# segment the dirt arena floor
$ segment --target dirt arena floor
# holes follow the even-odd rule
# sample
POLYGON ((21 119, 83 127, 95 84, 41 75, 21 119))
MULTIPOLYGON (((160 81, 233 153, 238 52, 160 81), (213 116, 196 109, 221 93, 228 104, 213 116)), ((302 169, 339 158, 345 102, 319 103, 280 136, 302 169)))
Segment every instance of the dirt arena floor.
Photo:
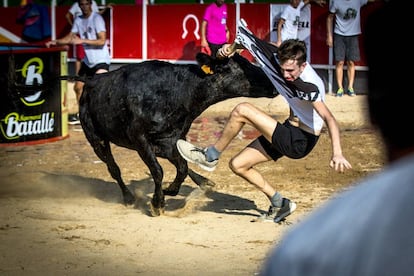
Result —
MULTIPOLYGON (((127 186, 139 196, 140 200, 135 208, 122 206, 120 190, 102 162, 96 156, 85 138, 80 126, 70 126, 68 138, 52 143, 28 146, 0 147, 0 275, 223 275, 256 275, 270 250, 277 245, 283 234, 302 220, 310 212, 341 191, 351 188, 360 179, 381 169, 384 164, 383 148, 376 131, 370 127, 366 112, 365 96, 335 98, 327 95, 327 103, 336 117, 341 127, 341 137, 344 154, 353 165, 353 169, 342 174, 333 171, 328 164, 331 152, 330 140, 326 130, 322 135, 318 144, 310 155, 300 160, 281 159, 278 163, 269 162, 258 167, 268 180, 284 195, 295 201, 298 206, 297 211, 281 223, 251 222, 261 213, 268 209, 268 201, 262 194, 240 178, 232 174, 227 165, 229 159, 257 135, 254 130, 247 128, 233 141, 214 172, 205 172, 191 164, 191 168, 215 182, 216 186, 210 191, 202 191, 188 177, 176 197, 166 196, 166 213, 159 217, 148 216, 149 203, 154 187, 149 171, 135 152, 114 146, 113 151, 127 186)), ((188 135, 188 139, 202 146, 213 143, 223 127, 228 113, 236 103, 245 100, 255 103, 281 120, 287 117, 287 107, 282 99, 253 99, 237 98, 211 106, 194 123, 188 135)), ((175 170, 169 163, 161 159, 165 174, 165 186, 175 177, 175 170)), ((75 108, 72 89, 67 98, 72 98, 71 109, 75 108)))

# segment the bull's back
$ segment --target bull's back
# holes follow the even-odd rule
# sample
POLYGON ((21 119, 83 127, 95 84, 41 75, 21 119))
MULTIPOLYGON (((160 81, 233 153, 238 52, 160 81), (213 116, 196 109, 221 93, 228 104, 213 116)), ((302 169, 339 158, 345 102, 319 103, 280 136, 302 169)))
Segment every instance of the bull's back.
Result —
POLYGON ((100 131, 100 135, 117 144, 126 144, 130 142, 130 133, 126 133, 133 127, 140 129, 142 133, 149 134, 154 133, 160 136, 167 135, 176 127, 176 122, 187 116, 186 110, 192 105, 191 98, 182 91, 192 91, 201 80, 197 75, 194 65, 177 65, 160 61, 149 61, 143 63, 127 65, 105 74, 96 75, 93 79, 87 82, 82 97, 81 105, 87 108, 87 116, 91 121, 95 129, 100 131))

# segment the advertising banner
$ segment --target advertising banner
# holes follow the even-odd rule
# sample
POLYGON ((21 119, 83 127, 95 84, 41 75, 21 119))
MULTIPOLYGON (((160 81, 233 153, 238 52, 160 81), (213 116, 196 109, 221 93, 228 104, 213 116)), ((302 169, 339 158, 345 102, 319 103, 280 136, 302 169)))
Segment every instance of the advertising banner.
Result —
POLYGON ((16 50, 13 46, 7 47, 1 46, 0 51, 0 92, 0 146, 7 144, 23 144, 40 143, 54 140, 58 140, 68 136, 67 121, 67 110, 65 110, 65 99, 67 86, 66 82, 54 79, 62 74, 67 75, 66 51, 33 49, 16 50), (46 84, 46 88, 38 91, 26 91, 24 87, 43 84, 45 80, 53 80, 46 84))

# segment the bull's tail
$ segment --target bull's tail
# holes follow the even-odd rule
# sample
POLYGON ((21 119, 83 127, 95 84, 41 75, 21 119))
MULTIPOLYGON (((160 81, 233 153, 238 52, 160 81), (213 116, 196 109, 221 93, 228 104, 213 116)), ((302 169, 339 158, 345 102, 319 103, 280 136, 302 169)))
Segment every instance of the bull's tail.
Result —
POLYGON ((36 82, 33 82, 35 83, 29 85, 25 84, 19 84, 15 82, 9 84, 12 91, 21 97, 24 97, 32 95, 40 91, 46 92, 52 90, 49 88, 53 87, 55 82, 60 81, 66 80, 69 81, 76 81, 85 82, 87 81, 87 77, 83 76, 74 76, 66 75, 64 76, 57 76, 50 78, 46 80, 42 83, 40 84, 36 82))

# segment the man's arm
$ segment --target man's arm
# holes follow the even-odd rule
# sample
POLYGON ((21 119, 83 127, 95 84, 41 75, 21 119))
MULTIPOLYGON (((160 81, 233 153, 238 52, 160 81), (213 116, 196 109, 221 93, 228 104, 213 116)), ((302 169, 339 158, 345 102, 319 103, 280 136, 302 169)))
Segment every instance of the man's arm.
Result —
POLYGON ((75 39, 77 37, 75 33, 70 32, 65 36, 62 38, 54 40, 49 41, 45 43, 46 47, 55 46, 62 45, 73 44, 75 39))
POLYGON ((106 41, 106 32, 104 31, 100 32, 97 35, 98 38, 95 40, 86 39, 82 39, 78 37, 77 36, 72 39, 74 40, 72 40, 74 44, 84 44, 96 46, 101 46, 105 45, 106 41))
POLYGON ((278 48, 282 42, 281 32, 282 32, 283 25, 285 21, 285 19, 281 18, 280 18, 278 22, 277 29, 277 40, 275 44, 278 48))
POLYGON ((201 26, 201 47, 207 47, 208 45, 208 44, 206 36, 206 32, 207 24, 208 24, 206 20, 203 20, 201 26))
POLYGON ((333 23, 335 14, 331 13, 329 13, 327 17, 326 23, 326 27, 327 33, 326 43, 328 47, 332 47, 333 45, 333 23))
POLYGON ((339 127, 335 118, 324 102, 318 101, 313 103, 313 105, 318 114, 322 117, 328 129, 329 134, 331 139, 332 151, 332 156, 330 162, 330 167, 335 169, 337 171, 343 172, 347 169, 351 169, 352 167, 350 163, 346 160, 342 153, 340 138, 340 134, 339 127))
POLYGON ((68 11, 65 16, 67 20, 67 21, 72 27, 73 23, 73 15, 68 11))

